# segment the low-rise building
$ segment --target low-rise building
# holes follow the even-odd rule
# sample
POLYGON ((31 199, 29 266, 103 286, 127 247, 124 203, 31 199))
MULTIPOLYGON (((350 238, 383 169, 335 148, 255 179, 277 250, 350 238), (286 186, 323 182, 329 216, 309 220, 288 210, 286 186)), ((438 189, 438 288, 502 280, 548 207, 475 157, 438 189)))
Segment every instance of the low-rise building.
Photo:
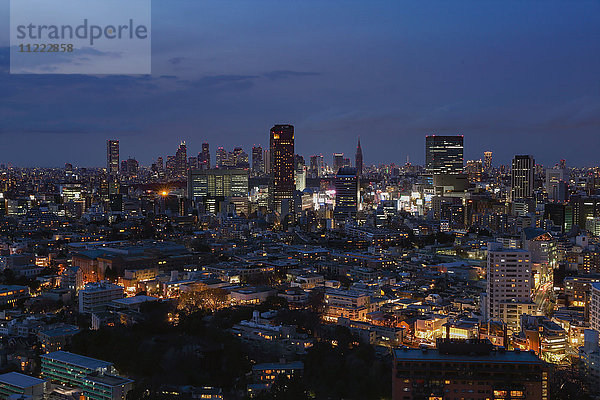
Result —
POLYGON ((124 287, 104 281, 100 282, 87 284, 84 289, 79 291, 79 313, 91 313, 104 310, 113 300, 124 298, 124 287))
POLYGON ((15 395, 22 396, 26 396, 26 398, 33 400, 43 400, 47 384, 46 380, 41 379, 15 372, 10 372, 5 374, 0 375, 0 399, 7 399, 11 396, 15 395))
POLYGON ((439 339, 436 349, 417 349, 401 348, 393 351, 392 400, 439 399, 453 398, 492 399, 548 399, 548 366, 532 352, 495 350, 489 341, 472 340, 464 341, 439 339))

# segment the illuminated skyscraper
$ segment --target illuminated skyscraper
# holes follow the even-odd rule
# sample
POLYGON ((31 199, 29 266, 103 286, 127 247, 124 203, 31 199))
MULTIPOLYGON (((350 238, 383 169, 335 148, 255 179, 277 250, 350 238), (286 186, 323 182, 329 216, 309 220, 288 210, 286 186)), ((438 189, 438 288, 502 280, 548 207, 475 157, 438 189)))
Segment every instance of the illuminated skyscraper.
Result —
POLYGON ((459 174, 463 172, 463 146, 464 139, 462 135, 452 136, 445 136, 431 135, 426 137, 426 169, 429 174, 459 174))
POLYGON ((210 169, 210 158, 209 143, 203 143, 202 145, 202 149, 201 153, 198 154, 198 167, 203 170, 210 169))
POLYGON ((273 210, 282 212, 282 203, 288 199, 288 205, 292 201, 295 188, 294 173, 295 160, 294 143, 294 127, 291 125, 275 125, 270 131, 270 166, 272 177, 272 182, 270 188, 270 194, 273 210))
POLYGON ((485 173, 489 173, 491 171, 492 167, 492 151, 485 151, 484 154, 483 169, 485 173))
POLYGON ((324 157, 321 155, 315 155, 310 157, 310 173, 313 178, 320 177, 322 176, 324 169, 324 157))
POLYGON ((107 140, 107 164, 108 186, 108 195, 114 195, 118 194, 119 188, 118 174, 119 172, 119 140, 107 140))
POLYGON ((359 192, 359 180, 356 168, 344 167, 339 169, 335 179, 335 185, 336 195, 335 200, 334 219, 339 222, 343 222, 348 217, 355 218, 358 210, 359 192))
POLYGON ((107 172, 109 176, 117 176, 119 172, 119 140, 107 140, 107 172))
POLYGON ((533 197, 535 161, 532 155, 516 155, 513 159, 512 163, 511 178, 511 198, 513 201, 519 199, 529 199, 533 197))
POLYGON ((217 151, 216 152, 216 164, 217 168, 223 168, 227 163, 227 154, 226 150, 222 147, 218 147, 217 151))
POLYGON ((360 140, 359 138, 355 157, 355 164, 358 176, 362 176, 363 172, 363 154, 361 146, 360 140))
POLYGON ((185 141, 182 141, 176 153, 175 158, 175 173, 177 177, 182 177, 186 176, 187 172, 188 159, 187 156, 187 149, 185 141))

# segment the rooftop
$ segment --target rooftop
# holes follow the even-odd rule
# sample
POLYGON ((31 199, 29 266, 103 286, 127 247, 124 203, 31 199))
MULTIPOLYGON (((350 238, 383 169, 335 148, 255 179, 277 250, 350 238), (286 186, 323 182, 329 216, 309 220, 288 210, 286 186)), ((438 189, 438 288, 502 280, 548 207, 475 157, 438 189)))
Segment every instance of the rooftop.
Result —
POLYGON ((0 375, 0 384, 6 384, 14 386, 21 388, 26 388, 41 384, 45 382, 45 380, 33 377, 23 374, 15 372, 10 372, 5 374, 0 375))
POLYGON ((41 356, 42 359, 56 360, 62 362, 89 369, 95 370, 112 366, 112 363, 76 354, 63 351, 56 351, 41 356))
POLYGON ((110 386, 118 386, 133 382, 132 380, 120 376, 105 374, 91 374, 86 376, 86 380, 94 382, 110 386))

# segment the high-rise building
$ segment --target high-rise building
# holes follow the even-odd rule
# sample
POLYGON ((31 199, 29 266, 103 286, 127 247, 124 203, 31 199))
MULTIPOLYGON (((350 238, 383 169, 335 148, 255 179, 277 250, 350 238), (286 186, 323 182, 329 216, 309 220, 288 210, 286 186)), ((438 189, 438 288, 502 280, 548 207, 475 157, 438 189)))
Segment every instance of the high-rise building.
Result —
POLYGON ((182 141, 175 155, 175 175, 178 177, 182 177, 186 176, 187 170, 188 161, 187 154, 187 149, 185 141, 182 141))
MULTIPOLYGON (((287 200, 288 202, 292 201, 295 188, 294 173, 295 162, 294 139, 294 127, 291 125, 275 125, 270 131, 270 166, 272 177, 270 190, 270 194, 272 205, 272 209, 278 212, 288 211, 290 210, 282 210, 282 203, 287 200)), ((292 208, 290 204, 288 208, 292 208)))
POLYGON ((512 163, 511 178, 511 198, 513 201, 519 199, 529 199, 533 197, 535 161, 532 155, 516 155, 513 159, 512 163))
POLYGON ((551 169, 546 169, 546 191, 548 195, 548 199, 552 201, 563 202, 567 200, 568 192, 568 170, 561 168, 553 168, 551 169))
POLYGON ((118 194, 119 188, 118 174, 119 172, 119 140, 107 140, 107 164, 108 186, 108 192, 109 196, 118 194))
POLYGON ((313 178, 321 177, 323 173, 324 167, 324 159, 322 155, 314 155, 310 157, 310 173, 313 178))
POLYGON ((363 154, 361 146, 360 140, 359 138, 355 157, 355 165, 357 172, 358 176, 362 176, 363 172, 363 154))
POLYGON ((306 168, 304 158, 299 155, 295 155, 295 180, 296 190, 300 191, 304 191, 306 187, 306 168))
POLYGON ((227 154, 226 150, 222 147, 218 147, 216 153, 216 164, 217 168, 223 168, 227 163, 227 154))
POLYGON ((358 210, 359 196, 359 180, 356 168, 343 167, 338 170, 335 181, 335 185, 336 195, 335 200, 334 219, 339 222, 343 222, 348 217, 355 219, 358 210))
POLYGON ((462 135, 452 136, 447 136, 431 135, 426 137, 426 167, 427 173, 434 174, 459 174, 463 172, 463 149, 464 138, 462 135))
POLYGON ((252 174, 255 176, 259 176, 264 173, 264 169, 263 150, 261 146, 253 146, 252 151, 252 174))
POLYGON ((109 176, 117 176, 119 172, 119 140, 107 140, 107 172, 109 176))
POLYGON ((210 169, 211 166, 210 159, 209 143, 203 143, 202 145, 202 149, 201 153, 198 154, 198 168, 203 169, 210 169))
POLYGON ((484 154, 483 167, 483 171, 486 173, 490 173, 492 169, 492 151, 485 151, 484 154))
POLYGON ((338 170, 344 166, 344 154, 342 153, 334 153, 333 156, 333 173, 337 174, 338 170))
POLYGON ((201 200, 208 197, 248 197, 248 172, 244 170, 234 169, 219 169, 203 170, 198 169, 194 170, 190 170, 188 174, 188 199, 201 200))
POLYGON ((171 178, 175 177, 176 173, 176 157, 172 155, 168 155, 165 164, 166 173, 169 178, 171 178))
POLYGON ((511 249, 503 248, 502 243, 492 242, 488 244, 487 272, 486 311, 488 320, 501 320, 507 324, 509 328, 516 332, 520 330, 520 315, 525 313, 532 314, 535 310, 535 305, 531 300, 534 279, 530 252, 520 249, 511 249))
POLYGON ((248 154, 240 147, 236 147, 233 152, 231 156, 232 156, 232 163, 231 161, 232 166, 233 166, 238 169, 249 169, 248 154))

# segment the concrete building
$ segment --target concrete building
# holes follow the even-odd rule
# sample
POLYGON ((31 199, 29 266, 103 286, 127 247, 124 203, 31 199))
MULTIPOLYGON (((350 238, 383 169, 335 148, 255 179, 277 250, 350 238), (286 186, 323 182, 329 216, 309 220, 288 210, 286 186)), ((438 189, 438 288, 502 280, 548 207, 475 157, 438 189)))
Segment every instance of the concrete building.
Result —
POLYGON ((112 363, 76 354, 63 351, 57 351, 41 356, 41 370, 42 376, 60 384, 81 388, 86 398, 97 400, 122 400, 126 398, 127 392, 131 390, 133 386, 133 381, 129 379, 115 375, 116 371, 112 363))
POLYGON ((487 271, 487 286, 486 307, 487 313, 486 318, 493 320, 502 320, 506 312, 502 309, 512 302, 527 303, 531 302, 531 295, 533 287, 532 266, 529 252, 517 249, 504 249, 501 244, 496 242, 490 242, 488 246, 487 271))
POLYGON ((26 396, 27 399, 36 400, 42 400, 46 389, 47 381, 19 373, 15 372, 12 372, 0 375, 0 399, 7 399, 10 397, 15 395, 20 396, 26 396))
POLYGON ((325 319, 336 323, 339 317, 344 317, 352 320, 363 321, 366 319, 366 315, 371 311, 370 306, 370 296, 357 292, 332 289, 328 289, 325 293, 325 302, 326 308, 324 318, 325 319))
POLYGON ((600 282, 593 282, 591 284, 589 314, 590 328, 600 332, 600 282))
POLYGON ((7 285, 0 285, 0 306, 9 306, 13 307, 21 300, 29 298, 30 296, 29 288, 27 286, 7 285))
POLYGON ((91 313, 102 310, 115 299, 120 299, 124 297, 124 287, 104 281, 96 283, 90 283, 86 285, 84 289, 79 291, 79 313, 91 313))
POLYGON ((437 349, 417 349, 401 348, 393 351, 394 356, 392 380, 392 400, 443 399, 465 398, 479 400, 496 399, 531 399, 548 400, 548 366, 532 352, 495 350, 489 340, 471 340, 463 341, 451 339, 437 341, 437 349))

